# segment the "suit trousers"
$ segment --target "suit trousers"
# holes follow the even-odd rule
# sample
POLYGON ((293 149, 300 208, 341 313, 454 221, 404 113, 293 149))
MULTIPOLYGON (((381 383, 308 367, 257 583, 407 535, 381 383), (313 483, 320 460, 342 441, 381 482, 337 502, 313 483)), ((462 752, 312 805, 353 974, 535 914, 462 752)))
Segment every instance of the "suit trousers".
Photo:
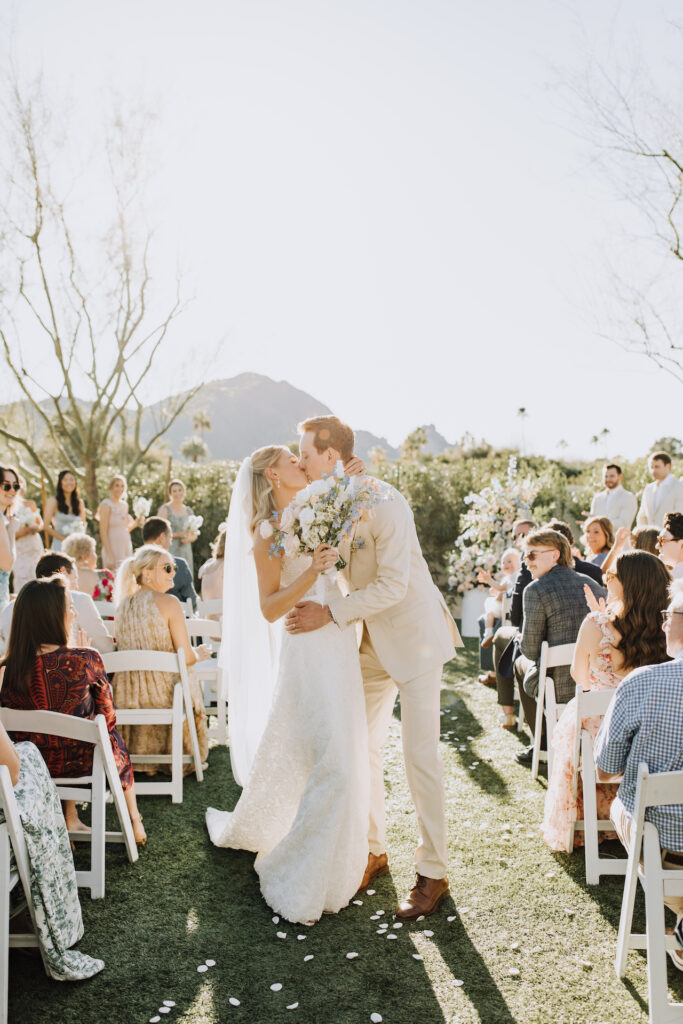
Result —
POLYGON ((381 664, 365 625, 359 652, 365 693, 369 743, 370 791, 369 851, 378 856, 386 851, 386 823, 383 754, 382 749, 388 736, 397 690, 400 694, 402 743, 407 779, 417 813, 419 834, 419 843, 414 862, 416 872, 429 878, 444 878, 447 872, 447 836, 442 761, 439 749, 440 737, 440 697, 442 666, 438 667, 405 683, 396 684, 381 664))
MULTIPOLYGON (((521 654, 515 661, 514 666, 515 679, 517 680, 519 687, 520 699, 524 713, 524 716, 533 736, 535 735, 535 727, 537 708, 537 701, 525 691, 523 684, 523 680, 527 671, 535 664, 521 654)), ((545 715, 542 720, 541 739, 541 746, 546 747, 546 734, 545 715)))
POLYGON ((493 662, 496 675, 496 682, 498 698, 498 704, 502 706, 514 706, 514 678, 505 676, 501 670, 501 661, 507 648, 512 645, 517 629, 512 626, 503 626, 497 629, 493 639, 493 662))

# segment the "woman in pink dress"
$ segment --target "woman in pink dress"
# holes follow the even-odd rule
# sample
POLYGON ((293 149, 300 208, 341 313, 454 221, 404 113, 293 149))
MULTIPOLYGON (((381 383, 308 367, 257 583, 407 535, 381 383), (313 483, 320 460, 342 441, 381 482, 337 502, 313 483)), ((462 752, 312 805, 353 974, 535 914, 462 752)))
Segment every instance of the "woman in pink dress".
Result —
POLYGON ((130 533, 141 521, 130 516, 126 499, 127 484, 124 476, 116 475, 111 481, 109 487, 109 496, 103 500, 98 509, 102 550, 102 566, 115 572, 126 558, 130 557, 133 552, 130 533))
MULTIPOLYGON (((588 587, 587 600, 591 611, 581 626, 571 670, 574 680, 585 690, 615 689, 629 672, 641 666, 657 664, 667 661, 665 636, 661 628, 661 611, 668 605, 667 590, 671 578, 658 558, 644 551, 629 551, 619 555, 614 572, 605 573, 608 592, 607 605, 603 598, 598 605, 588 587)), ((572 791, 575 714, 575 699, 571 699, 553 731, 553 768, 546 795, 542 829, 544 841, 553 850, 566 851, 572 824, 583 817, 583 797, 580 778, 575 801, 572 791)), ((611 784, 597 784, 597 818, 608 819, 610 806, 618 786, 611 784)), ((582 726, 596 738, 603 716, 592 716, 582 719, 582 726)), ((583 833, 577 830, 574 837, 574 846, 584 845, 583 833)), ((614 833, 602 832, 601 838, 613 837, 614 833)))

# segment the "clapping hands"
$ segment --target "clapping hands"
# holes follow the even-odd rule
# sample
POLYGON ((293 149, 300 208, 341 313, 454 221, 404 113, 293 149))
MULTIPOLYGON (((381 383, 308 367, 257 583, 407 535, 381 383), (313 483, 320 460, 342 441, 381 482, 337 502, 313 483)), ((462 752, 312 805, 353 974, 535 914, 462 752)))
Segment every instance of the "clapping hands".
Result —
POLYGON ((584 592, 587 604, 591 613, 597 612, 602 613, 606 613, 606 603, 604 597, 596 598, 591 588, 586 584, 584 587, 584 592))

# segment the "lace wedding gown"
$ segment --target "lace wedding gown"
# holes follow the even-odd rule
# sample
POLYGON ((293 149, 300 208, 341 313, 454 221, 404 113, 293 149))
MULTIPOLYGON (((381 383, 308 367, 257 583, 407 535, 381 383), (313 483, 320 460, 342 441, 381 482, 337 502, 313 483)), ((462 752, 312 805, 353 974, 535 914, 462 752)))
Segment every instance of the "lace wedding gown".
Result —
MULTIPOLYGON (((257 852, 255 866, 263 895, 270 908, 291 922, 317 921, 324 912, 336 913, 348 904, 359 887, 368 859, 369 780, 367 735, 363 689, 355 632, 331 623, 313 632, 283 636, 277 685, 271 712, 249 776, 234 812, 207 809, 206 822, 212 842, 218 846, 257 852)), ((281 588, 287 587, 310 565, 310 557, 283 558, 281 588)), ((336 585, 321 577, 304 599, 322 601, 325 588, 336 585)))

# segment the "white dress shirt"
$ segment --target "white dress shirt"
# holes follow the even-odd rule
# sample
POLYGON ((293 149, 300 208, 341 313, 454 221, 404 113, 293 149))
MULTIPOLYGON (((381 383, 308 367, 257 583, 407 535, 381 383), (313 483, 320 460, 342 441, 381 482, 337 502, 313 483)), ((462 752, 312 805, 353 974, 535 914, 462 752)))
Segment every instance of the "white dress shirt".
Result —
POLYGON ((606 488, 593 497, 589 515, 609 518, 615 530, 624 527, 630 529, 637 511, 637 500, 634 494, 625 490, 624 486, 620 484, 612 489, 606 488))
POLYGON ((654 481, 645 487, 637 520, 637 526, 655 526, 660 529, 668 512, 683 512, 683 483, 670 473, 661 482, 654 481))
MULTIPOLYGON (((90 596, 84 593, 74 590, 70 591, 76 615, 74 630, 82 629, 90 640, 90 645, 95 648, 101 653, 111 653, 115 648, 114 638, 109 634, 103 621, 90 596)), ((14 604, 12 601, 3 611, 0 617, 0 647, 4 649, 8 642, 14 604)))

